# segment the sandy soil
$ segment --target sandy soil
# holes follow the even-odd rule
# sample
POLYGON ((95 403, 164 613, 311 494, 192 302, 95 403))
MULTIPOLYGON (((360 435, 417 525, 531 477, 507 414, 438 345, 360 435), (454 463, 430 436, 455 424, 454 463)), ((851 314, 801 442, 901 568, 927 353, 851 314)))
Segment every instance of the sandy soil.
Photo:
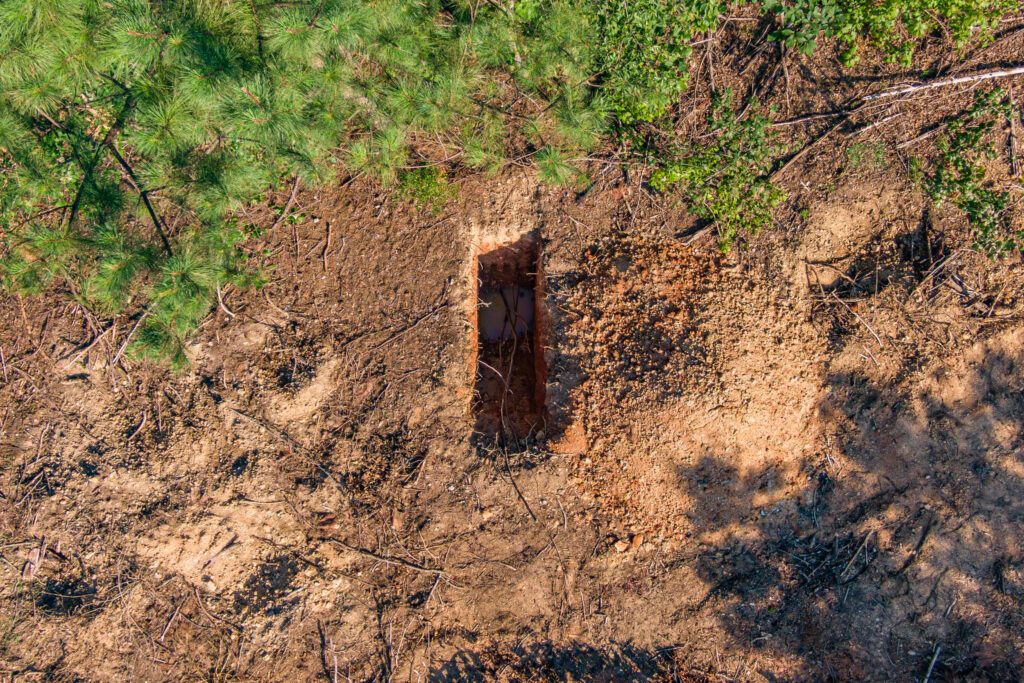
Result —
MULTIPOLYGON (((93 320, 75 305, 0 297, 0 559, 0 667, 15 680, 923 680, 1014 680, 1024 671, 1024 511, 1022 267, 1018 256, 991 262, 970 250, 961 217, 931 207, 906 177, 907 141, 970 99, 960 92, 906 103, 894 123, 857 133, 874 116, 827 137, 779 180, 791 191, 776 227, 725 256, 692 217, 610 163, 594 162, 595 186, 583 195, 541 187, 525 169, 458 178, 459 194, 438 216, 421 212, 362 178, 296 196, 296 217, 248 245, 257 260, 277 264, 262 292, 228 291, 191 346, 192 369, 180 374, 115 358, 131 319, 93 320), (510 445, 474 434, 476 266, 479 251, 530 234, 540 240, 549 329, 544 347, 548 414, 529 439, 510 445), (881 163, 854 164, 846 149, 862 140, 885 145, 881 163)), ((772 53, 749 57, 757 91, 789 116, 827 109, 898 72, 842 72, 825 50, 814 58, 787 56, 785 81, 772 53)), ((682 112, 747 67, 718 53, 714 71, 701 62, 682 112)), ((270 225, 288 193, 286 188, 267 204, 248 208, 248 220, 270 225)), ((793 138, 813 140, 831 124, 812 121, 793 138)))

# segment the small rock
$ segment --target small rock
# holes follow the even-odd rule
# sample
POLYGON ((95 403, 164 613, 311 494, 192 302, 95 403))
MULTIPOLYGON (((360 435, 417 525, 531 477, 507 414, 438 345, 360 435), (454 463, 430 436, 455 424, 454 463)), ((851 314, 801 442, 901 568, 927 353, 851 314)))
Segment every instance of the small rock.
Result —
POLYGON ((642 545, 644 538, 642 534, 637 534, 632 537, 630 544, 630 550, 636 550, 642 545))
POLYGON ((615 550, 620 553, 624 552, 630 548, 630 543, 624 540, 618 540, 614 545, 615 550))

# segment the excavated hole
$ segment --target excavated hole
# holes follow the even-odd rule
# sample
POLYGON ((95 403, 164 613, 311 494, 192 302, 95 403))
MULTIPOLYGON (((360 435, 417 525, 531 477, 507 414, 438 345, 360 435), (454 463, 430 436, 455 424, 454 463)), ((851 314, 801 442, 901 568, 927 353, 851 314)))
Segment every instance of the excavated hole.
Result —
POLYGON ((544 352, 547 326, 541 263, 537 239, 529 234, 515 242, 479 252, 475 262, 477 293, 475 304, 476 344, 474 404, 477 431, 488 436, 510 437, 515 441, 542 431, 546 376, 544 352))

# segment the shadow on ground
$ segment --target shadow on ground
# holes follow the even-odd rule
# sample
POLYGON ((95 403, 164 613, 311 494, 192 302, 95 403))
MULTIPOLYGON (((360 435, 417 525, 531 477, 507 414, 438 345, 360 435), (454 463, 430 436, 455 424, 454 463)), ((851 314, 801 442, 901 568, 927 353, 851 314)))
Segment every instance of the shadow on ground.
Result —
MULTIPOLYGON (((832 454, 823 454, 811 494, 790 502, 796 510, 797 524, 769 525, 729 509, 743 509, 745 501, 725 498, 715 523, 731 536, 698 558, 699 573, 711 588, 692 612, 708 611, 740 645, 774 660, 800 661, 804 678, 826 680, 1018 680, 1024 672, 1024 555, 1017 540, 1024 535, 1024 396, 1021 385, 1024 359, 1015 334, 1009 344, 992 344, 966 364, 966 370, 933 373, 912 389, 884 387, 858 374, 834 374, 828 378, 829 394, 820 407, 823 419, 835 425, 832 454)), ((709 472, 729 475, 729 462, 708 455, 679 476, 694 497, 704 495, 709 472)), ((739 491, 772 476, 770 472, 744 473, 739 491)))
POLYGON ((596 683, 638 683, 642 681, 710 681, 699 674, 679 672, 673 656, 673 647, 656 650, 644 650, 625 644, 614 644, 602 649, 579 643, 558 647, 545 643, 519 649, 490 651, 482 653, 460 652, 432 672, 427 679, 430 683, 481 682, 499 680, 517 681, 526 680, 555 682, 586 681, 596 683))

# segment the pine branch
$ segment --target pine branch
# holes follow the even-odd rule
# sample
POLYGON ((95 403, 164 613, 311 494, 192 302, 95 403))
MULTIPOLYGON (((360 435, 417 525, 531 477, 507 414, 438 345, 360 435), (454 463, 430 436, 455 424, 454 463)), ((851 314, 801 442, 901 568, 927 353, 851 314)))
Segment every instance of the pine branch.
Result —
POLYGON ((264 60, 264 50, 262 32, 262 24, 258 14, 254 0, 249 1, 250 6, 253 17, 253 21, 257 44, 257 49, 260 60, 264 60))
POLYGON ((112 152, 118 162, 121 166, 136 191, 144 203, 148 212, 152 219, 166 251, 169 255, 173 256, 173 251, 163 228, 163 225, 157 215, 148 196, 149 190, 142 190, 138 182, 134 172, 121 155, 112 142, 108 142, 107 146, 112 152))
POLYGON ((69 227, 75 222, 86 182, 91 182, 94 186, 93 173, 99 161, 104 146, 108 145, 113 141, 114 137, 123 125, 133 104, 132 97, 127 97, 123 107, 116 119, 107 132, 104 139, 97 148, 90 165, 87 170, 83 168, 86 177, 78 189, 70 211, 67 225, 69 227))

